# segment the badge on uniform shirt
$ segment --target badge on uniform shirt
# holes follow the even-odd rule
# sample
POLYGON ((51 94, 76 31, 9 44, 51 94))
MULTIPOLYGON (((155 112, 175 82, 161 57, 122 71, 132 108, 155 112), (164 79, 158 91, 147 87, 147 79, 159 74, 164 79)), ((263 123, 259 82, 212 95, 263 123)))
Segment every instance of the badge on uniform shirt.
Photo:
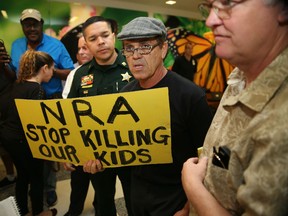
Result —
POLYGON ((81 77, 81 86, 83 87, 87 87, 93 84, 94 78, 93 74, 91 74, 81 77))
POLYGON ((125 74, 121 74, 122 78, 123 76, 122 81, 126 81, 129 82, 131 77, 133 76, 129 75, 129 74, 127 71, 125 74))
POLYGON ((196 64, 195 60, 193 58, 192 60, 192 65, 195 66, 196 64))

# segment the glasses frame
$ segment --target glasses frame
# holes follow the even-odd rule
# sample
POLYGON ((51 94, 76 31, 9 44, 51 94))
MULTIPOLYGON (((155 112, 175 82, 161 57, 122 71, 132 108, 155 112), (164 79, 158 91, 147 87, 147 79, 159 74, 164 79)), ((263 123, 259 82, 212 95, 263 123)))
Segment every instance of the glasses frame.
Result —
POLYGON ((217 16, 221 19, 229 19, 231 16, 231 9, 238 4, 242 2, 244 2, 240 0, 238 3, 238 1, 228 0, 215 0, 211 2, 204 2, 198 5, 198 8, 200 12, 205 19, 207 19, 210 14, 211 10, 212 9, 217 16))
POLYGON ((134 55, 135 51, 137 51, 137 53, 141 55, 141 56, 150 54, 153 50, 153 49, 161 44, 162 43, 158 41, 157 43, 153 45, 150 45, 146 46, 148 45, 141 46, 137 48, 128 48, 130 49, 129 51, 125 48, 121 50, 123 56, 124 55, 125 57, 129 57, 134 55), (142 49, 150 49, 146 52, 141 52, 142 49), (127 52, 126 54, 124 53, 127 52))

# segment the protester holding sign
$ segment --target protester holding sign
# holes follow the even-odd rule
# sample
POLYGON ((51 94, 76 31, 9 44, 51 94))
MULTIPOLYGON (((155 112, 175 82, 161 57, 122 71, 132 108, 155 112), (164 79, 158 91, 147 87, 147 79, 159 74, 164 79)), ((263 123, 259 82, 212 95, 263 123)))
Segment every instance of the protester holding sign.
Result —
MULTIPOLYGON (((93 16, 86 20, 82 28, 83 34, 88 47, 94 57, 91 61, 82 65, 75 74, 70 91, 67 98, 83 97, 115 93, 119 92, 132 78, 125 59, 117 49, 115 49, 115 36, 117 27, 113 21, 99 16, 93 16)), ((96 215, 103 215, 116 216, 116 209, 114 201, 116 178, 118 176, 122 184, 127 210, 130 216, 131 214, 130 205, 130 167, 124 168, 113 168, 107 169, 103 172, 91 175, 92 184, 96 192, 96 203, 94 203, 96 211, 96 215)), ((73 215, 68 212, 65 216, 73 215)))
POLYGON ((51 56, 46 53, 38 51, 29 50, 23 54, 22 59, 21 57, 19 72, 17 81, 13 86, 9 95, 9 99, 7 101, 7 108, 3 112, 3 124, 0 132, 2 137, 4 146, 11 156, 14 162, 17 171, 16 190, 16 199, 22 215, 25 215, 29 213, 28 202, 28 190, 30 184, 30 195, 33 215, 53 216, 57 214, 57 210, 54 209, 43 211, 43 194, 44 190, 43 173, 43 168, 44 160, 33 158, 24 133, 15 104, 14 99, 18 98, 27 99, 45 99, 45 92, 40 84, 43 82, 48 82, 51 78, 53 74, 54 62, 51 56))
MULTIPOLYGON (((169 71, 163 66, 163 61, 167 53, 168 47, 166 39, 167 34, 164 24, 159 20, 147 17, 140 17, 133 20, 123 27, 122 31, 118 35, 118 39, 123 40, 123 53, 126 57, 131 72, 136 80, 124 87, 123 91, 135 91, 151 89, 155 88, 168 87, 170 104, 172 151, 173 163, 169 164, 162 164, 139 166, 131 167, 132 174, 131 187, 131 202, 133 214, 139 216, 149 215, 153 216, 166 215, 187 215, 189 211, 189 207, 186 196, 181 183, 181 171, 183 163, 191 156, 197 156, 197 148, 203 145, 204 138, 212 120, 212 115, 206 101, 204 92, 192 82, 171 71, 169 71)), ((102 167, 100 161, 88 161, 84 166, 84 171, 93 173, 101 171, 102 167)))

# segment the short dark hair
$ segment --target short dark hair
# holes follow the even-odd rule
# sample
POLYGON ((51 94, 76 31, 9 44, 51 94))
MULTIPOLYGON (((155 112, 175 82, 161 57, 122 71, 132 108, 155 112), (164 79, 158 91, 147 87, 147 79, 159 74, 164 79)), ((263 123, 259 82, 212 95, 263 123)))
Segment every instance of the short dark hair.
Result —
POLYGON ((85 22, 82 27, 82 31, 84 34, 85 29, 90 25, 97 22, 105 22, 107 23, 109 28, 111 29, 112 33, 118 34, 117 33, 117 28, 118 30, 117 22, 115 20, 111 19, 107 19, 101 16, 93 16, 89 18, 85 21, 85 22))

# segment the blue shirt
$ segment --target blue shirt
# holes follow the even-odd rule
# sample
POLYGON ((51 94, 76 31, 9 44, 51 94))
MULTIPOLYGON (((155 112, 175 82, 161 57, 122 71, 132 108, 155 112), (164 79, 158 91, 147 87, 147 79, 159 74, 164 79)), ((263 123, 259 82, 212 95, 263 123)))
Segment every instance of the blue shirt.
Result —
MULTIPOLYGON (((40 44, 34 50, 41 51, 48 53, 54 60, 55 68, 64 69, 74 69, 73 62, 67 50, 61 41, 45 34, 43 34, 43 38, 40 44)), ((18 74, 19 67, 19 63, 22 55, 28 48, 27 46, 28 42, 26 36, 21 38, 17 39, 12 43, 11 55, 12 59, 12 67, 16 72, 18 74)), ((51 97, 52 94, 57 93, 61 93, 63 89, 62 83, 60 78, 53 76, 48 83, 41 83, 46 92, 47 98, 51 97)))

